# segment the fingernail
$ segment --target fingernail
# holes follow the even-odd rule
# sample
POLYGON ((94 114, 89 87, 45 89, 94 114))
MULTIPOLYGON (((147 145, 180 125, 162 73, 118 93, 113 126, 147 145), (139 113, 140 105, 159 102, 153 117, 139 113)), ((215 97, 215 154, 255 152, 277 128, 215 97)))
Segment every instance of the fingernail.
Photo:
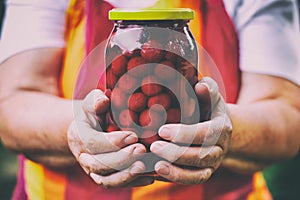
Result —
POLYGON ((109 100, 105 95, 104 97, 100 97, 95 100, 94 105, 94 110, 96 110, 96 113, 99 114, 105 113, 107 110, 107 105, 107 104, 104 104, 105 103, 109 101, 109 100), (105 107, 104 105, 105 105, 106 105, 105 107))
POLYGON ((106 96, 103 95, 95 97, 94 102, 97 103, 101 101, 105 101, 104 100, 106 101, 110 99, 106 96))
POLYGON ((127 136, 124 140, 124 143, 127 145, 132 144, 136 142, 137 142, 137 137, 132 135, 127 136))
POLYGON ((84 173, 89 174, 90 173, 88 169, 84 167, 81 168, 86 172, 84 173))
POLYGON ((134 147, 133 154, 138 154, 145 153, 145 149, 144 148, 136 147, 135 149, 134 147))
POLYGON ((160 151, 166 146, 161 143, 163 142, 158 141, 156 142, 154 142, 150 147, 150 151, 155 152, 153 153, 158 152, 160 151))
POLYGON ((88 166, 91 160, 91 156, 89 154, 83 153, 81 155, 80 153, 79 160, 79 161, 82 165, 87 166, 88 166))
POLYGON ((159 165, 157 170, 156 170, 158 174, 165 175, 169 175, 170 174, 170 170, 168 166, 166 165, 160 164, 162 165, 159 165))
POLYGON ((102 183, 102 181, 99 175, 92 173, 90 173, 90 177, 99 185, 103 184, 102 183))
POLYGON ((158 132, 159 136, 165 139, 171 139, 171 129, 166 125, 164 126, 162 126, 159 130, 158 132))
POLYGON ((209 85, 205 82, 201 82, 200 85, 205 87, 209 90, 210 89, 209 85))
POLYGON ((133 174, 138 174, 143 172, 143 168, 137 165, 136 165, 132 166, 132 168, 130 169, 130 173, 133 174))

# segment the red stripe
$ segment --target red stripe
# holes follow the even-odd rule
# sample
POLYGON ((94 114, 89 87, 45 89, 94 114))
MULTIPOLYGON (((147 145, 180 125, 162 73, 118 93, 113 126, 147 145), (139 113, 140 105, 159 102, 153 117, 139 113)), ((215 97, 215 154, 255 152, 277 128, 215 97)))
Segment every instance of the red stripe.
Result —
POLYGON ((170 200, 181 200, 185 199, 192 200, 202 200, 203 198, 203 185, 191 185, 187 186, 181 185, 176 185, 174 184, 170 189, 170 200))
POLYGON ((226 11, 222 0, 203 0, 202 9, 203 18, 202 29, 202 44, 205 49, 210 55, 216 64, 222 76, 223 80, 226 90, 226 99, 228 103, 235 103, 237 99, 240 87, 240 80, 239 57, 239 53, 238 38, 235 29, 231 20, 226 11))
POLYGON ((203 188, 204 198, 206 200, 214 199, 215 200, 245 200, 247 196, 253 189, 252 181, 254 176, 250 175, 246 175, 235 173, 229 170, 224 168, 219 168, 214 174, 209 181, 205 183, 203 188))
POLYGON ((100 186, 96 185, 92 179, 79 167, 74 168, 68 171, 68 176, 67 180, 68 180, 66 188, 66 194, 65 198, 67 199, 90 200, 121 200, 119 199, 126 200, 130 200, 131 196, 131 190, 127 188, 109 189, 105 189, 100 186))
POLYGON ((17 184, 14 191, 12 199, 15 200, 27 200, 28 198, 25 189, 24 171, 24 167, 25 157, 23 155, 19 155, 21 156, 18 156, 18 160, 19 166, 17 178, 17 184))

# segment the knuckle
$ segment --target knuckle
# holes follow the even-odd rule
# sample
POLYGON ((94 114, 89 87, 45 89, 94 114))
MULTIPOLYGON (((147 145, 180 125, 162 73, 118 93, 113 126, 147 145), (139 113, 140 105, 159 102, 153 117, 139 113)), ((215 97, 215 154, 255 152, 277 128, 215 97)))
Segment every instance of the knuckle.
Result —
POLYGON ((206 164, 207 162, 207 161, 211 159, 211 157, 210 153, 205 154, 204 156, 200 153, 198 156, 198 163, 196 163, 200 166, 203 166, 205 162, 206 164))
MULTIPOLYGON (((90 172, 96 173, 102 170, 98 169, 100 168, 99 165, 97 165, 96 161, 92 161, 94 162, 91 162, 89 166, 88 165, 90 172)), ((102 175, 101 172, 100 174, 102 175)))
POLYGON ((203 183, 209 180, 212 174, 212 170, 210 169, 208 170, 204 170, 206 171, 202 172, 202 177, 201 175, 202 179, 201 177, 201 183, 203 183))
POLYGON ((207 85, 208 89, 211 93, 215 93, 218 92, 219 89, 217 84, 212 78, 208 77, 203 77, 201 82, 207 85))
POLYGON ((103 187, 103 184, 101 180, 99 179, 97 179, 93 181, 95 182, 95 183, 100 186, 101 184, 103 187))
POLYGON ((104 176, 102 175, 106 175, 108 174, 110 170, 106 165, 102 164, 103 163, 99 160, 94 158, 92 159, 88 162, 81 162, 81 163, 84 167, 88 169, 89 172, 98 174, 104 176))
POLYGON ((88 169, 89 172, 96 173, 97 169, 96 171, 96 163, 95 165, 94 161, 88 161, 90 162, 83 161, 85 162, 81 162, 81 163, 84 167, 88 169))
POLYGON ((226 121, 228 122, 224 125, 224 131, 228 133, 231 133, 233 128, 233 127, 230 121, 226 121))
POLYGON ((204 157, 200 158, 202 156, 199 156, 197 164, 198 167, 206 167, 210 165, 211 165, 212 156, 209 154, 205 155, 204 157))
POLYGON ((125 176, 123 176, 120 180, 119 185, 123 185, 127 183, 127 182, 130 177, 129 178, 129 173, 124 172, 126 173, 125 176))
POLYGON ((212 173, 211 169, 209 169, 201 171, 198 177, 191 180, 190 183, 193 184, 201 184, 207 182, 210 178, 212 174, 212 173))

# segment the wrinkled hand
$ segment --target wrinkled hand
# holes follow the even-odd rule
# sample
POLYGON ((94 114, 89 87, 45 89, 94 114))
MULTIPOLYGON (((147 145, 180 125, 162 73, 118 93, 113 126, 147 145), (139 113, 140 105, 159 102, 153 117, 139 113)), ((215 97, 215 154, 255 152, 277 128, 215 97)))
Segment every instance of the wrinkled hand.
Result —
POLYGON ((138 139, 137 135, 135 133, 128 131, 118 131, 106 133, 102 131, 102 127, 104 127, 106 114, 110 104, 109 100, 101 90, 94 90, 89 93, 83 101, 74 101, 74 114, 75 119, 71 124, 68 130, 68 141, 70 149, 81 166, 85 171, 96 183, 105 187, 131 187, 151 184, 154 181, 149 177, 138 177, 139 174, 145 172, 145 166, 141 161, 137 161, 146 151, 145 147, 141 144, 137 143, 138 139))
POLYGON ((216 169, 219 167, 228 149, 230 143, 232 128, 231 122, 226 109, 226 105, 218 90, 217 84, 211 79, 206 77, 196 84, 195 89, 201 111, 201 115, 207 117, 207 113, 210 113, 210 119, 199 123, 190 125, 180 124, 169 124, 162 126, 159 130, 159 136, 168 141, 156 141, 151 145, 150 150, 157 155, 168 161, 160 161, 156 163, 155 170, 159 176, 170 181, 181 184, 197 184, 202 183, 208 180, 216 169), (205 115, 202 111, 205 111, 205 115))

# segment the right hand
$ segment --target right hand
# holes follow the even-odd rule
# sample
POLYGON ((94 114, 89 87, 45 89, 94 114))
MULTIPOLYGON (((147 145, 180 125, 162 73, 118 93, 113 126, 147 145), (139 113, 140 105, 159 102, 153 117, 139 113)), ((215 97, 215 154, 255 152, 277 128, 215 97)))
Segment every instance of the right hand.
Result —
POLYGON ((89 93, 83 101, 74 101, 74 120, 70 125, 68 131, 68 141, 69 147, 82 168, 97 184, 106 188, 117 187, 131 187, 147 185, 153 183, 153 178, 138 176, 145 171, 145 167, 144 163, 137 160, 146 153, 146 149, 144 145, 137 143, 138 139, 137 135, 133 132, 127 131, 103 132, 102 128, 105 123, 105 117, 108 111, 110 102, 107 96, 100 90, 95 89, 89 93))

